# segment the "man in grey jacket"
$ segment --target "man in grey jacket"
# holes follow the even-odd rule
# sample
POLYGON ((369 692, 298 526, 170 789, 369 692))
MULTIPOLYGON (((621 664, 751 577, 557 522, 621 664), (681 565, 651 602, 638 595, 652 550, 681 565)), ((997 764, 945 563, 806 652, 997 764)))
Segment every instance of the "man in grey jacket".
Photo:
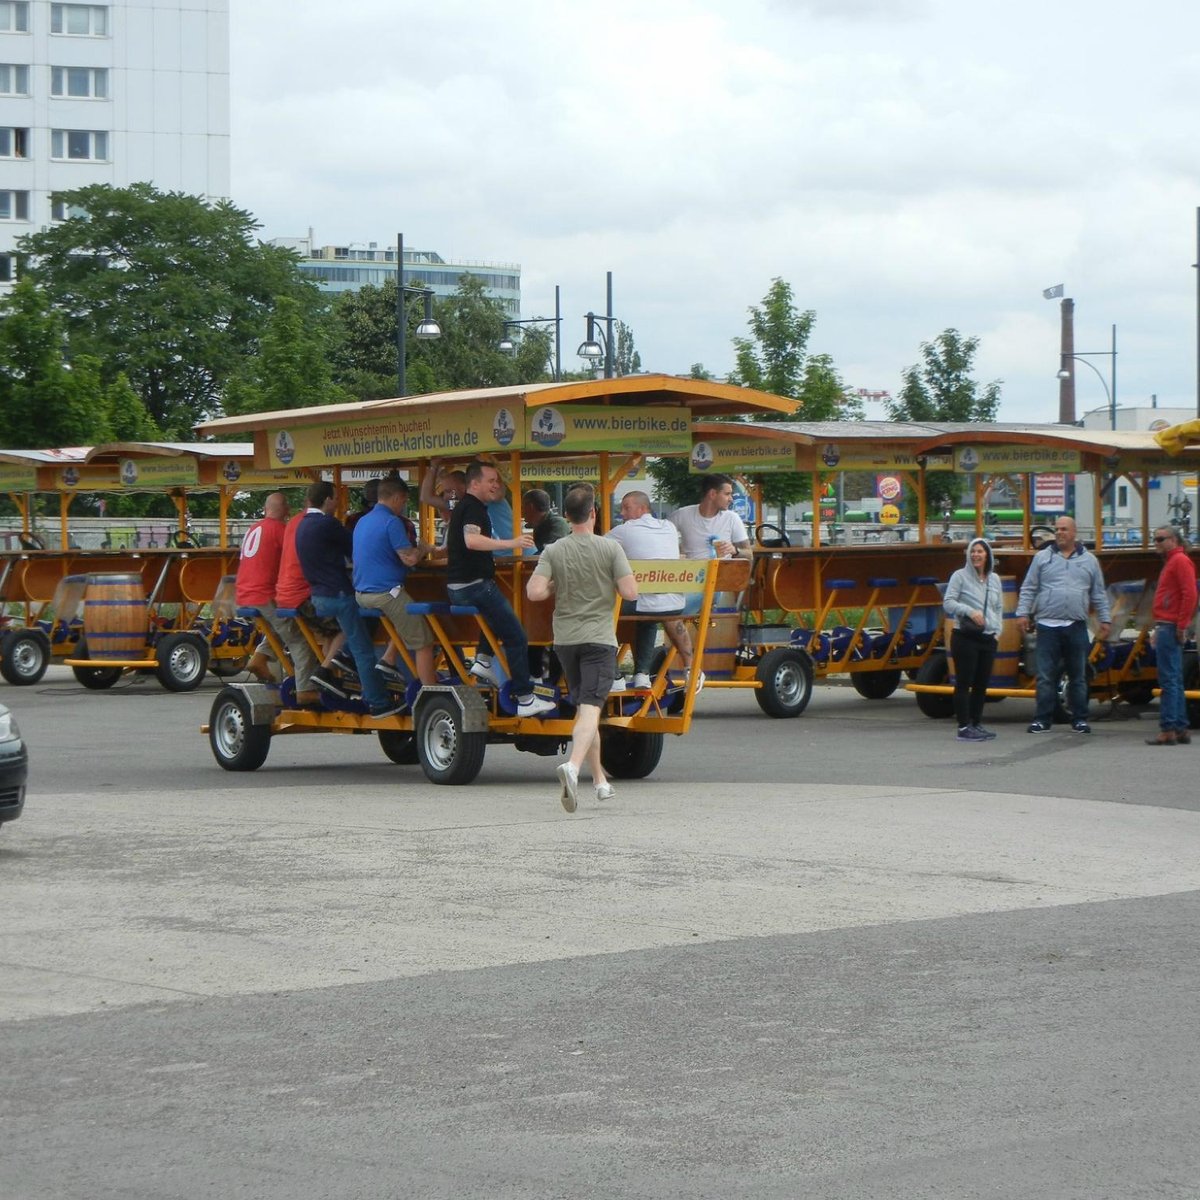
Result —
POLYGON ((1064 668, 1068 678, 1068 701, 1074 733, 1091 734, 1087 718, 1088 698, 1087 661, 1091 643, 1086 619, 1093 609, 1099 618, 1098 640, 1107 639, 1110 628, 1111 613, 1103 576, 1097 559, 1076 540, 1076 523, 1070 516, 1060 516, 1055 523, 1055 542, 1036 553, 1021 586, 1016 614, 1019 628, 1027 633, 1032 619, 1036 622, 1037 640, 1036 718, 1028 727, 1028 733, 1050 732, 1057 700, 1058 681, 1064 668))

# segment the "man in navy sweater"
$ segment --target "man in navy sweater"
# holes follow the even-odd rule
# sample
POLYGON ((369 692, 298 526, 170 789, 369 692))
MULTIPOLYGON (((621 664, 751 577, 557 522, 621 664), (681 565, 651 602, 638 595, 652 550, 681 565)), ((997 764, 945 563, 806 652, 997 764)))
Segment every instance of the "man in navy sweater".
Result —
MULTIPOLYGON (((372 717, 381 718, 402 711, 403 706, 390 698, 377 669, 373 643, 356 601, 348 564, 352 554, 352 535, 332 514, 335 507, 335 494, 332 484, 323 481, 311 484, 306 493, 307 507, 296 535, 296 549, 302 571, 312 590, 311 600, 317 616, 334 618, 344 632, 358 672, 363 696, 372 717)), ((328 671, 321 667, 311 678, 314 686, 342 695, 328 671)))

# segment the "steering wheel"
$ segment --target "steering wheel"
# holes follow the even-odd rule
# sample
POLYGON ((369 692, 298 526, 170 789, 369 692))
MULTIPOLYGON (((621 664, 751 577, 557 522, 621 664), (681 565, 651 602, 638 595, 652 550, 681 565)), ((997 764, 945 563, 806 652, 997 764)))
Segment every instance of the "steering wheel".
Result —
POLYGON ((1047 544, 1055 539, 1055 532, 1054 528, 1046 525, 1034 525, 1030 527, 1030 539, 1032 547, 1036 550, 1040 549, 1047 544))
POLYGON ((180 549, 189 548, 199 548, 199 544, 189 532, 182 530, 176 530, 169 536, 167 544, 171 547, 180 549))
POLYGON ((37 533, 21 533, 18 538, 21 548, 28 550, 43 550, 47 548, 44 541, 37 533))
POLYGON ((755 539, 762 546, 768 548, 790 547, 791 544, 785 530, 774 524, 762 523, 755 527, 755 539), (763 533, 768 530, 772 531, 776 536, 768 539, 763 537, 763 533))

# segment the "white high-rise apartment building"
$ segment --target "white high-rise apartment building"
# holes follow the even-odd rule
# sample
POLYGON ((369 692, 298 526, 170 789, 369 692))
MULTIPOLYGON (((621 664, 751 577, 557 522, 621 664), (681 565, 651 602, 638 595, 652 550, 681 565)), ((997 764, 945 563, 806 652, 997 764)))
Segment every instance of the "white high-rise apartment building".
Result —
POLYGON ((165 191, 180 191, 214 200, 229 196, 229 0, 109 0, 105 3, 59 3, 48 0, 0 0, 0 287, 10 284, 16 272, 13 251, 18 238, 68 214, 53 194, 99 182, 121 187, 144 180, 165 191))

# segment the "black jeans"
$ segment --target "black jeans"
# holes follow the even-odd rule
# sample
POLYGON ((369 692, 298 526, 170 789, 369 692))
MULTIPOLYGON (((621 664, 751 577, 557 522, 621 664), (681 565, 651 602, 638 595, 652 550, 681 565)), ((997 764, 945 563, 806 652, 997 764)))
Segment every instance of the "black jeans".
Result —
POLYGON ((951 638, 951 649, 955 670, 954 706, 957 723, 961 727, 980 724, 987 690, 997 649, 996 639, 989 635, 974 635, 955 629, 951 638))

